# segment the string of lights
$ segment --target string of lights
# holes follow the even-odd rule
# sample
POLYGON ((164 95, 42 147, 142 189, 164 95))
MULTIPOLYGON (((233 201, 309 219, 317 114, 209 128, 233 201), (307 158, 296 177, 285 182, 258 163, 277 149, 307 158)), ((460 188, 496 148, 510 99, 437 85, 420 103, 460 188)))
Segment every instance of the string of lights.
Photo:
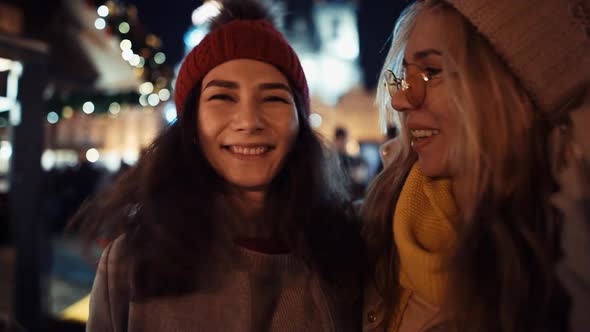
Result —
POLYGON ((53 125, 61 119, 69 119, 77 112, 88 114, 104 114, 112 117, 117 115, 125 105, 140 105, 146 107, 155 107, 171 98, 170 86, 174 73, 172 66, 168 64, 165 54, 162 50, 162 42, 159 37, 147 31, 138 18, 138 11, 135 5, 112 0, 104 1, 95 1, 87 0, 85 4, 87 11, 93 14, 95 32, 105 34, 108 38, 115 39, 119 45, 121 58, 127 63, 140 83, 137 91, 125 91, 107 92, 92 90, 83 92, 61 93, 55 93, 48 101, 48 108, 47 121, 53 125))

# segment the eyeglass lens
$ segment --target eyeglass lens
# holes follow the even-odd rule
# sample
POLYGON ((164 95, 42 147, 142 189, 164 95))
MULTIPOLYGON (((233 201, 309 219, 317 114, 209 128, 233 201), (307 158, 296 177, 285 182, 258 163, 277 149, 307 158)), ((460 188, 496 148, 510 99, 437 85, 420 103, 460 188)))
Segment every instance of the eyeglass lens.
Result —
POLYGON ((396 93, 400 90, 405 93, 406 97, 411 105, 415 107, 420 107, 424 101, 426 89, 426 82, 424 78, 425 76, 421 68, 417 66, 412 66, 410 65, 405 68, 402 74, 402 78, 398 79, 393 72, 387 70, 385 77, 390 95, 393 99, 395 93, 396 93))

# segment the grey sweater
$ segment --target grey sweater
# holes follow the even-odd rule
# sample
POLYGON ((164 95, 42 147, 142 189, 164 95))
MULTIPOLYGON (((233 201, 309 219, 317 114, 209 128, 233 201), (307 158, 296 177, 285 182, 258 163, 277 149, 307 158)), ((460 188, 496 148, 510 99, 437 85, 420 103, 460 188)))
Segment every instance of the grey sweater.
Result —
POLYGON ((130 301, 129 293, 133 286, 128 276, 127 266, 122 263, 120 246, 125 237, 120 237, 105 249, 100 260, 91 296, 89 320, 87 326, 88 332, 129 331, 245 331, 357 331, 361 312, 355 312, 355 306, 333 300, 340 297, 323 283, 316 272, 310 270, 301 259, 291 254, 267 254, 246 249, 227 239, 217 242, 222 244, 215 252, 214 262, 200 271, 208 271, 199 276, 199 285, 206 285, 196 292, 174 297, 160 297, 140 302, 130 301))

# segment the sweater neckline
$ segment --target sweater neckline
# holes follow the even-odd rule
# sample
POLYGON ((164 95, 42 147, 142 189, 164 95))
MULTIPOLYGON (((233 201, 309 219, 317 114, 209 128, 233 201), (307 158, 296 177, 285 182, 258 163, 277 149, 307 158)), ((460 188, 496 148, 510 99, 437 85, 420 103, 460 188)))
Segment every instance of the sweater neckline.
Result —
POLYGON ((291 273, 305 269, 305 265, 302 259, 296 256, 278 241, 270 238, 266 232, 250 232, 242 233, 243 228, 237 214, 233 212, 227 201, 223 195, 219 195, 214 199, 215 208, 219 213, 214 223, 215 233, 215 240, 224 250, 229 257, 240 269, 255 273, 273 273, 277 274, 286 273, 291 273))
POLYGON ((289 274, 306 269, 303 261, 291 253, 286 253, 274 254, 257 251, 244 247, 234 243, 232 256, 234 257, 238 266, 253 273, 270 274, 289 274))

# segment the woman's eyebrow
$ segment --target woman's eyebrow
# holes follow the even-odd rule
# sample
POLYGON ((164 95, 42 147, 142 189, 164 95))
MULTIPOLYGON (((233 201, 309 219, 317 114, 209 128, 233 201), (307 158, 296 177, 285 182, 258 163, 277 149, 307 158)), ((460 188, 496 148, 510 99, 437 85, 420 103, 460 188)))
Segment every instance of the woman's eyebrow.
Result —
POLYGON ((204 88, 203 90, 207 89, 209 87, 219 87, 233 89, 237 89, 239 88, 239 84, 235 82, 231 81, 219 80, 213 80, 209 82, 208 82, 204 88))
POLYGON ((279 89, 284 90, 292 94, 292 90, 291 89, 287 84, 281 83, 263 83, 259 85, 259 88, 262 90, 270 90, 279 89))
MULTIPOLYGON (((434 49, 426 49, 419 51, 415 52, 412 56, 413 61, 417 61, 422 60, 432 55, 442 56, 443 54, 440 50, 434 49)), ((407 65, 408 63, 406 59, 404 57, 403 61, 403 65, 407 65)))

